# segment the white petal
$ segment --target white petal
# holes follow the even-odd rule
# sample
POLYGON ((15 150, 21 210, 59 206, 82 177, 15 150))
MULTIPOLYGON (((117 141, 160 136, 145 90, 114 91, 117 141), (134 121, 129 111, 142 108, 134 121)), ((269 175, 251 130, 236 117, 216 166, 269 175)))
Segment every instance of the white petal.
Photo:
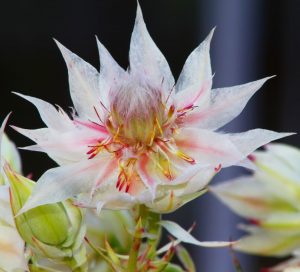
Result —
POLYGON ((203 84, 199 86, 198 84, 191 85, 191 86, 175 94, 175 103, 174 103, 179 110, 190 106, 195 105, 200 108, 206 107, 209 102, 212 81, 210 78, 210 80, 203 82, 203 84))
POLYGON ((262 129, 254 129, 242 133, 230 134, 228 134, 230 141, 232 141, 239 151, 245 156, 247 156, 258 148, 267 144, 272 141, 285 137, 295 134, 293 133, 278 133, 273 131, 262 129))
POLYGON ((98 86, 99 78, 99 74, 97 70, 92 66, 63 46, 63 45, 56 41, 57 44, 64 58, 68 68, 70 93, 76 110, 79 116, 84 119, 98 120, 94 108, 100 108, 100 94, 98 86))
MULTIPOLYGON (((234 212, 243 217, 254 219, 264 219, 271 212, 273 212, 276 206, 273 204, 279 201, 274 197, 263 184, 257 181, 256 178, 250 177, 242 177, 233 180, 229 182, 223 182, 218 185, 210 187, 210 191, 216 195, 222 202, 231 208, 234 212)), ((286 204, 287 208, 290 208, 290 205, 286 204)), ((284 202, 281 203, 284 205, 284 202)), ((279 208, 277 205, 277 209, 279 208)))
POLYGON ((232 247, 236 250, 244 252, 253 254, 257 254, 267 256, 286 256, 292 253, 292 251, 300 246, 300 240, 299 236, 290 236, 278 235, 278 233, 274 233, 266 231, 259 231, 254 234, 249 235, 244 237, 237 243, 232 247))
POLYGON ((16 229, 9 227, 4 226, 0 226, 0 271, 28 271, 25 259, 24 248, 24 241, 20 237, 16 229))
POLYGON ((206 165, 209 164, 215 167, 219 166, 220 163, 222 167, 226 167, 235 164, 243 159, 244 159, 244 155, 240 152, 237 149, 228 138, 227 134, 223 134, 201 129, 184 128, 179 131, 178 135, 175 136, 176 144, 180 150, 184 152, 187 155, 193 158, 197 163, 206 165))
MULTIPOLYGON (((106 182, 93 193, 92 198, 90 193, 82 194, 77 198, 76 204, 82 207, 93 208, 97 208, 99 203, 103 204, 103 209, 114 210, 120 210, 129 209, 139 201, 137 199, 129 194, 124 192, 120 192, 116 187, 115 182, 106 182)), ((112 180, 117 181, 117 173, 116 178, 112 180)))
POLYGON ((271 213, 261 222, 260 226, 267 231, 273 232, 278 234, 279 235, 285 235, 289 236, 298 235, 300 234, 300 214, 298 211, 294 211, 294 212, 290 210, 286 211, 281 211, 279 206, 277 210, 275 210, 271 213))
POLYGON ((204 109, 200 107, 192 112, 186 119, 187 125, 196 125, 200 128, 211 129, 215 130, 223 126, 239 115, 249 100, 256 91, 260 89, 263 84, 271 77, 267 77, 260 80, 255 81, 245 84, 236 86, 217 89, 212 90, 211 93, 210 104, 204 109))
POLYGON ((11 208, 10 204, 9 187, 10 186, 2 185, 0 187, 0 225, 2 225, 15 226, 14 222, 11 208))
POLYGON ((149 34, 143 19, 142 13, 139 4, 137 10, 135 24, 131 39, 129 56, 130 62, 130 69, 131 73, 141 75, 149 79, 150 84, 154 87, 158 88, 161 87, 163 92, 167 95, 173 87, 175 82, 169 66, 165 58, 155 44, 149 34))
POLYGON ((3 143, 4 132, 7 122, 11 113, 9 113, 5 118, 3 122, 2 123, 0 130, 0 174, 1 176, 3 171, 2 168, 4 162, 2 156, 3 152, 2 148, 3 150, 2 141, 3 143))
POLYGON ((27 137, 33 141, 36 142, 38 142, 42 140, 46 140, 48 138, 49 132, 50 131, 48 128, 34 129, 26 129, 14 126, 11 126, 12 128, 21 134, 27 137))
POLYGON ((212 75, 209 50, 210 52, 210 43, 213 35, 214 29, 213 29, 205 40, 190 54, 185 63, 182 71, 176 84, 175 88, 178 93, 176 94, 176 98, 182 108, 184 103, 187 105, 196 103, 198 105, 203 103, 208 100, 212 83, 212 75))
POLYGON ((66 130, 61 133, 51 129, 45 128, 33 130, 24 129, 12 126, 15 130, 34 141, 39 145, 26 147, 24 149, 36 151, 41 151, 46 153, 54 160, 59 164, 63 164, 80 161, 81 159, 85 159, 89 156, 85 153, 87 153, 90 145, 97 143, 97 139, 103 138, 103 139, 107 137, 107 135, 98 130, 91 128, 87 127, 77 126, 70 130, 66 130))
POLYGON ((111 161, 108 157, 101 157, 72 164, 51 169, 47 171, 41 176, 36 185, 31 196, 23 207, 19 213, 20 214, 35 207, 46 204, 59 202, 72 197, 81 193, 87 192, 91 191, 97 181, 97 179, 111 161))
POLYGON ((290 204, 298 209, 300 208, 300 178, 299 174, 294 171, 281 159, 269 152, 258 151, 254 153, 255 163, 261 171, 255 171, 255 177, 268 188, 269 193, 274 195, 279 199, 281 199, 290 204))
POLYGON ((35 105, 39 112, 42 120, 47 126, 48 127, 58 131, 63 131, 64 129, 72 127, 73 125, 72 121, 68 118, 66 119, 67 115, 64 115, 55 108, 54 106, 47 102, 37 98, 29 96, 24 95, 19 93, 14 93, 17 95, 25 99, 35 105))
POLYGON ((209 33, 209 34, 205 40, 190 54, 186 61, 184 65, 181 73, 176 84, 176 90, 179 91, 183 90, 195 84, 201 86, 205 82, 212 79, 212 73, 210 59, 210 45, 211 41, 215 28, 209 33))
POLYGON ((272 267, 267 270, 269 272, 299 272, 300 270, 300 260, 297 256, 297 258, 291 258, 283 262, 280 262, 279 264, 272 267))
POLYGON ((113 58, 108 51, 101 42, 100 42, 97 37, 97 42, 100 59, 100 71, 99 82, 100 98, 102 103, 107 107, 109 107, 109 91, 115 86, 118 81, 122 81, 122 79, 125 75, 125 73, 124 69, 120 67, 116 61, 113 58))
POLYGON ((221 241, 215 242, 202 242, 196 239, 187 231, 174 222, 164 220, 159 222, 159 224, 165 228, 169 233, 179 240, 183 242, 199 246, 206 247, 224 247, 229 246, 234 244, 236 242, 225 242, 221 241))
POLYGON ((300 167, 299 169, 300 161, 300 149, 284 144, 275 143, 267 145, 267 153, 271 156, 275 156, 279 158, 282 162, 285 165, 291 169, 289 170, 295 171, 300 177, 300 167))
POLYGON ((206 167, 202 169, 201 169, 194 175, 188 180, 187 186, 186 186, 181 190, 177 190, 179 191, 175 193, 178 195, 184 196, 185 195, 192 194, 199 191, 204 189, 209 183, 212 179, 216 173, 215 169, 214 168, 210 168, 206 167))
MULTIPOLYGON (((22 171, 21 160, 20 155, 15 144, 9 139, 5 133, 3 133, 2 140, 2 142, 0 138, 1 144, 1 151, 0 149, 2 159, 10 164, 10 165, 15 171, 19 173, 22 171)), ((0 171, 1 173, 1 169, 0 171)))

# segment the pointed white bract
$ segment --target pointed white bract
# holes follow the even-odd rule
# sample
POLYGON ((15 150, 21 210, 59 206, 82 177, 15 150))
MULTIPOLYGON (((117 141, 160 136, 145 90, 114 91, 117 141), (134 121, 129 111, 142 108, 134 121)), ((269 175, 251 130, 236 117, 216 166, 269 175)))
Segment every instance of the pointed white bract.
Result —
POLYGON ((148 32, 145 24, 140 6, 138 4, 135 23, 131 39, 130 46, 129 56, 130 64, 130 69, 131 73, 139 75, 145 77, 154 88, 160 88, 162 93, 167 95, 172 89, 175 83, 173 76, 167 61, 155 44, 148 32))
POLYGON ((250 219, 250 225, 243 225, 240 227, 250 234, 243 237, 234 247, 237 250, 249 253, 270 256, 287 256, 300 249, 300 154, 300 150, 284 144, 268 144, 265 151, 255 151, 251 157, 257 168, 253 176, 243 177, 211 187, 211 191, 224 203, 240 216, 250 219))
POLYGON ((70 91, 75 111, 71 118, 62 110, 38 99, 21 95, 36 106, 47 127, 35 130, 14 128, 37 143, 24 149, 45 152, 58 163, 58 167, 48 170, 39 180, 34 192, 22 211, 44 204, 61 201, 75 196, 77 205, 97 208, 98 212, 101 208, 112 209, 129 208, 135 204, 144 204, 154 211, 161 212, 170 212, 202 194, 212 177, 223 167, 234 165, 252 166, 247 159, 247 155, 257 148, 269 142, 290 135, 263 130, 254 130, 240 134, 226 134, 215 131, 237 116, 251 97, 263 84, 268 78, 238 86, 212 90, 212 72, 209 53, 213 30, 208 36, 190 55, 185 63, 176 85, 168 63, 149 35, 139 5, 131 39, 129 56, 130 68, 126 71, 120 67, 101 43, 97 40, 100 57, 100 73, 89 64, 57 42, 68 67, 70 91))

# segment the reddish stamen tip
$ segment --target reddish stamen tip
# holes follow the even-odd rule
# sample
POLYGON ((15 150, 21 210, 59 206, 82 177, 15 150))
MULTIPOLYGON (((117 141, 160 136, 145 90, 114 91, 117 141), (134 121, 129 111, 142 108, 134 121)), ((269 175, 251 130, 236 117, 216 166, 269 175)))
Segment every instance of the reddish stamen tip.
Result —
POLYGON ((98 153, 94 153, 92 154, 87 158, 90 159, 94 158, 97 154, 98 153))
POLYGON ((33 173, 29 173, 26 177, 29 179, 32 179, 33 177, 33 173))
POLYGON ((260 225, 260 221, 256 219, 249 219, 249 223, 255 225, 259 226, 260 225))
POLYGON ((95 147, 91 149, 87 152, 85 153, 88 155, 92 154, 96 149, 95 147))
POLYGON ((214 168, 215 172, 219 172, 221 170, 222 166, 222 164, 220 164, 214 168))
POLYGON ((121 181, 119 177, 118 180, 116 184, 116 188, 119 188, 120 186, 121 181))
POLYGON ((118 190, 121 191, 122 191, 123 188, 125 184, 125 182, 121 182, 123 183, 120 183, 118 190))
POLYGON ((255 155, 251 154, 246 157, 251 161, 254 162, 256 161, 256 159, 255 155))
POLYGON ((262 268, 261 267, 260 272, 269 272, 272 271, 268 268, 262 268))

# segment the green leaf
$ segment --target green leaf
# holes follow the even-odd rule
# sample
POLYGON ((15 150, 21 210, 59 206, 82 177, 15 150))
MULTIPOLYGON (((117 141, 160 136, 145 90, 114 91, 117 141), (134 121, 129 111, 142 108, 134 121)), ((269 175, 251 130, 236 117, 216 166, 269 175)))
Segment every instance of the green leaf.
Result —
POLYGON ((179 266, 171 263, 169 264, 168 264, 164 271, 165 272, 184 272, 184 270, 179 266))
POLYGON ((118 266, 120 265, 120 260, 119 258, 114 251, 106 239, 105 242, 105 247, 107 251, 109 257, 112 261, 112 262, 118 266))
POLYGON ((186 270, 190 272, 196 272, 195 264, 194 263, 189 253, 184 247, 179 245, 176 249, 176 254, 180 261, 183 265, 186 270))

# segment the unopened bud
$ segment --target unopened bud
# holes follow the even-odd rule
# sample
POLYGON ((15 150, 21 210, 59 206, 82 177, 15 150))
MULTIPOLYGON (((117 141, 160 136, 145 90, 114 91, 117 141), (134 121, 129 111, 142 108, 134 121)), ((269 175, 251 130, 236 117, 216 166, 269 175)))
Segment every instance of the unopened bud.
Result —
POLYGON ((86 261, 85 256, 85 249, 82 242, 85 231, 85 225, 83 225, 83 216, 81 210, 68 201, 40 206, 18 215, 19 212, 30 196, 35 185, 35 182, 16 173, 6 163, 4 170, 8 178, 10 185, 10 198, 12 210, 15 217, 15 221, 16 227, 25 242, 30 245, 33 252, 37 257, 47 257, 62 262, 73 269, 78 266, 84 265, 86 261))

